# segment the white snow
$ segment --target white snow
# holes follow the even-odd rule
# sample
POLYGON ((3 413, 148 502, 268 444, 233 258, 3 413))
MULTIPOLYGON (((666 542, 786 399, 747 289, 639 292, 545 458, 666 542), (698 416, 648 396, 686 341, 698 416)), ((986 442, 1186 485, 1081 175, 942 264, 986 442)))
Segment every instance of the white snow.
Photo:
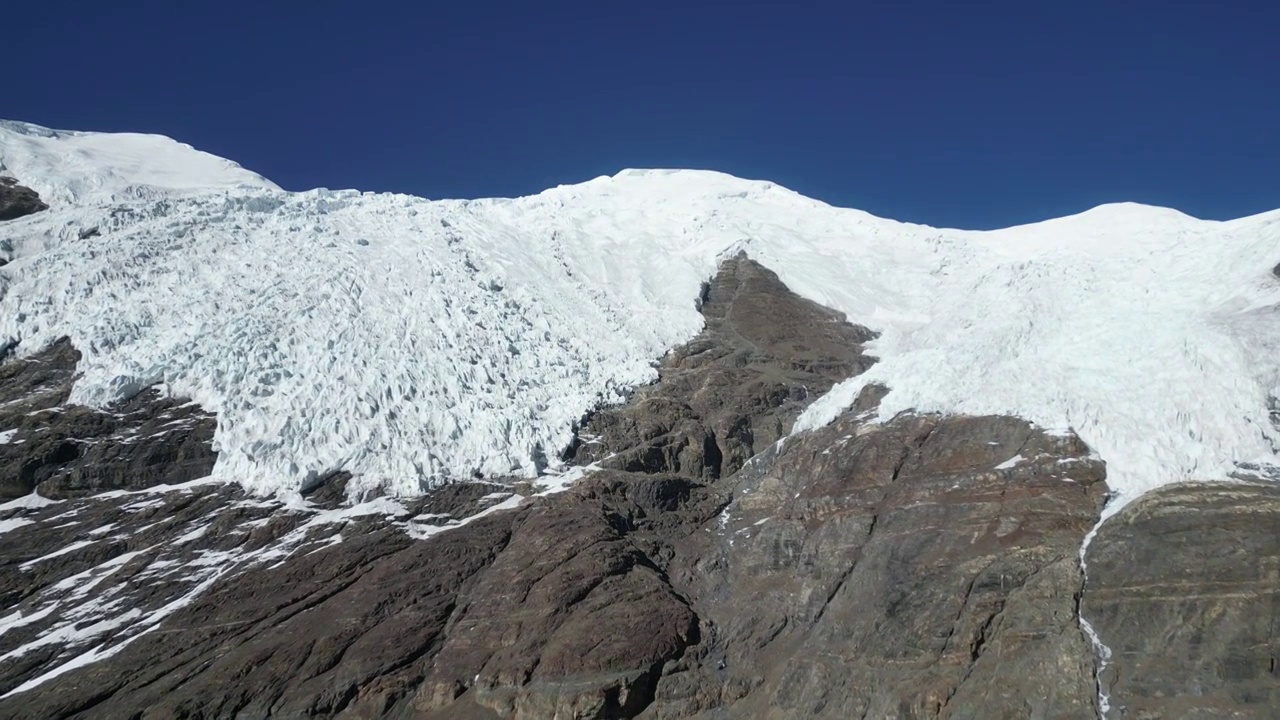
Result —
MULTIPOLYGON (((403 507, 386 497, 337 511, 303 511, 308 519, 291 532, 264 547, 198 551, 196 558, 185 558, 182 546, 208 531, 207 517, 172 529, 173 539, 117 556, 61 580, 23 601, 23 608, 0 618, 0 634, 42 621, 53 620, 33 639, 0 655, 0 661, 20 657, 38 649, 53 646, 60 651, 41 666, 41 673, 8 693, 24 692, 71 669, 111 656, 142 635, 156 630, 164 619, 198 599, 220 578, 286 558, 297 552, 312 552, 342 541, 341 535, 311 532, 325 526, 337 531, 348 519, 371 514, 404 515, 403 507), (118 572, 133 563, 141 564, 131 573, 118 572), (81 653, 80 648, 96 643, 96 649, 81 653)), ((288 502, 276 499, 269 504, 281 514, 298 513, 288 502)), ((100 527, 91 532, 99 534, 106 528, 100 527)), ((75 543, 73 547, 83 547, 88 543, 75 543)), ((44 560, 62 553, 51 553, 44 560)))
POLYGON ((939 230, 836 208, 773 185, 704 171, 630 171, 517 199, 434 202, 402 195, 317 191, 286 193, 239 168, 159 137, 20 131, 0 125, 0 161, 25 184, 52 191, 52 209, 5 225, 17 258, 1 270, 0 340, 20 341, 23 354, 68 334, 85 355, 72 401, 101 405, 153 382, 219 413, 217 478, 235 480, 258 492, 291 492, 321 473, 340 468, 356 474, 355 490, 378 486, 409 495, 450 476, 534 474, 570 440, 570 427, 585 411, 655 377, 654 360, 702 327, 693 299, 724 255, 743 249, 798 292, 882 333, 871 349, 882 361, 815 404, 798 425, 802 431, 831 421, 869 381, 890 386, 879 417, 905 410, 1015 414, 1048 428, 1074 428, 1108 463, 1109 483, 1125 500, 1160 484, 1188 478, 1226 479, 1238 462, 1276 464, 1267 396, 1280 390, 1280 283, 1269 272, 1280 259, 1280 212, 1228 222, 1201 221, 1171 210, 1128 204, 1103 206, 1075 216, 992 232, 939 230), (102 236, 81 241, 63 228, 98 226, 102 236), (146 193, 103 188, 150 187, 146 193))
POLYGON ((34 612, 29 612, 24 615, 22 611, 16 611, 5 617, 0 619, 0 635, 2 635, 10 630, 19 628, 44 619, 54 612, 57 608, 53 606, 49 606, 34 612))
POLYGON ((0 662, 26 654, 32 650, 47 646, 63 646, 81 643, 118 628, 142 617, 142 611, 134 608, 121 615, 107 619, 82 624, 66 623, 59 625, 51 631, 43 633, 37 639, 22 645, 0 656, 0 662))
POLYGON ((61 204, 106 202, 217 188, 253 188, 279 190, 278 186, 228 160, 203 152, 164 136, 132 133, 99 133, 53 130, 28 123, 0 120, 0 175, 8 175, 37 191, 47 204, 61 204))
POLYGON ((889 327, 874 348, 884 359, 867 374, 845 384, 810 408, 798 427, 814 427, 827 421, 868 382, 882 382, 894 389, 879 409, 882 418, 909 409, 977 414, 1009 412, 1047 427, 1074 428, 1108 464, 1108 483, 1122 498, 1107 508, 1108 515, 1142 492, 1179 479, 1225 479, 1241 461, 1274 466, 1276 432, 1268 417, 1268 396, 1278 393, 1280 363, 1275 352, 1280 341, 1280 282, 1269 272, 1280 258, 1280 212, 1225 223, 1201 221, 1164 209, 1119 204, 1044 223, 988 233, 947 233, 945 256, 938 264, 930 319, 922 325, 889 327))
POLYGON ((511 494, 506 500, 490 506, 479 512, 470 516, 456 520, 451 520, 443 524, 408 524, 405 529, 409 535, 417 539, 424 539, 446 531, 461 527, 479 519, 498 512, 519 508, 529 498, 516 494, 511 494))
POLYGON ((543 497, 561 493, 567 490, 580 479, 600 468, 599 461, 586 466, 575 466, 553 469, 537 479, 537 491, 534 495, 543 497))
POLYGON ((0 534, 22 527, 32 524, 35 521, 25 518, 18 517, 12 518, 0 519, 0 534))
POLYGON ((176 538, 171 542, 175 545, 181 545, 204 537, 208 530, 208 525, 204 526, 199 526, 188 532, 176 538))
POLYGON ((27 510, 45 507, 59 503, 60 501, 45 498, 33 491, 32 493, 0 504, 0 512, 16 509, 27 510))
POLYGON ((105 659, 120 652, 133 638, 111 648, 100 646, 84 653, 62 664, 47 672, 28 680, 0 696, 0 700, 29 690, 71 670, 105 659))
MULTIPOLYGON (((1094 652, 1096 664, 1094 674, 1096 685, 1099 719, 1106 720, 1111 708, 1110 698, 1106 685, 1101 676, 1109 665, 1113 652, 1102 640, 1094 626, 1077 610, 1077 619, 1082 630, 1090 640, 1094 652)), ((1087 551, 1103 522, 1101 519, 1086 535, 1079 550, 1079 565, 1087 587, 1088 574, 1087 551)))
POLYGON ((38 564, 79 550, 92 544, 98 540, 79 540, 71 543, 65 546, 47 554, 25 562, 19 565, 19 570, 29 570, 38 564))
POLYGON ((996 470, 1012 469, 1025 460, 1025 459, 1020 453, 1011 458, 995 466, 996 470))

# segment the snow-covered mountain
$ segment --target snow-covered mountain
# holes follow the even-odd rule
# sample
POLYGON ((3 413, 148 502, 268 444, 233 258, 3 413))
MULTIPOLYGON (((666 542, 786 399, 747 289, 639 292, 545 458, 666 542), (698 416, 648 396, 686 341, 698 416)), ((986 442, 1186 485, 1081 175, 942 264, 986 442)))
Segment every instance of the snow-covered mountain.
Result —
POLYGON ((159 136, 69 132, 0 121, 0 347, 0 428, 0 717, 936 717, 1276 716, 1280 709, 1274 622, 1280 563, 1278 271, 1280 212, 1211 223, 1165 209, 1123 204, 993 233, 927 228, 829 206, 776 186, 705 171, 634 170, 517 199, 446 201, 323 189, 291 194, 237 165, 159 136))
POLYGON ((1199 220, 1168 209, 1121 203, 1050 221, 989 232, 935 229, 830 206, 775 185, 706 171, 631 170, 523 198, 440 202, 404 195, 318 190, 290 193, 237 165, 159 136, 68 132, 0 122, 0 172, 39 192, 51 208, 3 226, 11 261, 0 270, 0 335, 27 355, 66 335, 84 353, 72 401, 101 406, 157 383, 218 413, 216 475, 261 492, 294 492, 328 470, 349 470, 359 485, 410 494, 449 477, 535 474, 555 465, 583 414, 655 378, 653 360, 699 332, 698 297, 721 259, 740 250, 774 271, 795 291, 881 333, 869 349, 881 361, 820 400, 800 419, 799 430, 825 425, 871 382, 888 386, 880 417, 906 410, 1015 415, 1051 429, 1073 428, 1108 463, 1108 484, 1126 500, 1166 482, 1271 472, 1280 438, 1272 421, 1280 388, 1280 281, 1271 271, 1280 258, 1280 211, 1223 223, 1199 220))

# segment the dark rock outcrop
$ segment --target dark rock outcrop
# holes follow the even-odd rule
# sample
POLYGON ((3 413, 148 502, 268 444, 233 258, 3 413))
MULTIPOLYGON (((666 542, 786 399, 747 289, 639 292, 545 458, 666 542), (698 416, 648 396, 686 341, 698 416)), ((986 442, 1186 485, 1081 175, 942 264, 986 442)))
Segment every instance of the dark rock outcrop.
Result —
POLYGON ((1112 654, 1101 678, 1113 709, 1112 718, 1280 718, 1280 635, 1280 488, 1271 483, 1191 483, 1163 487, 1136 500, 1102 525, 1088 552, 1089 583, 1082 610, 1112 654))
POLYGON ((48 205, 41 200, 38 194, 30 188, 19 184, 15 178, 0 176, 0 221, 13 220, 48 209, 48 205))
POLYGON ((40 352, 0 367, 0 428, 4 429, 6 442, 0 444, 0 498, 20 497, 37 490, 46 498, 80 497, 107 490, 136 489, 184 482, 208 476, 217 458, 211 446, 217 418, 184 399, 162 397, 152 388, 102 410, 67 404, 80 355, 66 338, 40 352))
MULTIPOLYGON (((235 555, 205 594, 168 615, 157 631, 138 633, 117 655, 0 701, 0 717, 419 717, 438 709, 449 717, 465 706, 480 712, 542 717, 571 708, 585 717, 635 715, 650 699, 658 667, 698 639, 695 618, 629 536, 661 533, 642 516, 663 517, 690 489, 656 478, 646 487, 599 479, 557 502, 486 516, 456 530, 418 541, 379 517, 315 528, 309 541, 269 562, 279 541, 305 529, 306 515, 262 508, 225 485, 191 489, 151 509, 145 519, 171 518, 163 529, 140 538, 110 536, 58 559, 13 557, 1 578, 19 607, 40 608, 38 600, 57 590, 61 572, 88 573, 127 557, 114 574, 76 602, 83 606, 125 597, 146 618, 190 591, 183 569, 235 555), (178 533, 212 517, 214 526, 173 553, 178 533), (178 575, 162 585, 149 579, 166 561, 178 575), (169 533, 168 542, 156 542, 156 532, 169 533), (268 560, 244 567, 255 554, 268 560)), ((57 644, 34 648, 0 663, 0 689, 11 690, 62 650, 57 644)), ((40 639, 41 624, 0 636, 0 650, 11 653, 40 639)), ((83 529, 127 510, 117 506, 78 524, 83 529)), ((37 531, 25 526, 10 533, 19 548, 37 531)), ((124 638, 94 639, 103 648, 124 638)))
POLYGON ((317 479, 315 483, 304 489, 300 494, 310 502, 325 509, 335 509, 341 507, 347 500, 347 486, 352 478, 352 474, 342 471, 329 473, 317 479))
POLYGON ((725 260, 715 278, 704 289, 701 308, 707 323, 703 332, 691 342, 672 351, 661 363, 657 383, 638 389, 626 405, 596 412, 585 421, 566 457, 579 465, 601 460, 604 467, 643 473, 676 473, 709 481, 732 474, 758 452, 786 435, 801 410, 839 381, 865 371, 875 360, 863 354, 863 344, 875 338, 873 331, 848 323, 840 314, 794 295, 768 270, 741 254, 725 260))
POLYGON ((1076 622, 1075 606, 1084 580, 1077 559, 1080 542, 1095 520, 1105 491, 1102 466, 1075 437, 1052 436, 1012 418, 904 416, 883 424, 870 424, 854 410, 825 429, 788 441, 782 449, 756 459, 736 479, 734 497, 717 527, 690 535, 693 562, 673 572, 710 628, 696 660, 671 666, 660 681, 654 707, 655 717, 691 717, 727 710, 730 717, 1096 718, 1092 647, 1076 622), (1018 454, 1029 460, 1001 468, 1018 454))

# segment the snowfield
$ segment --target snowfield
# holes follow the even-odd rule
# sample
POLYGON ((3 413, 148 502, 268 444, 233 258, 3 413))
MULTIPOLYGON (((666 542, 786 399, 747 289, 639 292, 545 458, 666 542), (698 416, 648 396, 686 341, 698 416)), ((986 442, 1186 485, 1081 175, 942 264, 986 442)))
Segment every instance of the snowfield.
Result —
POLYGON ((1271 473, 1278 454, 1271 412, 1280 388, 1280 282, 1270 271, 1280 260, 1280 211, 1223 223, 1140 205, 1107 205, 1070 217, 992 232, 947 230, 900 223, 808 199, 776 185, 702 171, 632 170, 520 199, 430 201, 412 196, 319 190, 291 194, 236 165, 159 136, 56 132, 21 123, 0 123, 0 170, 39 191, 52 209, 0 226, 0 246, 13 261, 0 270, 0 337, 27 354, 66 334, 84 354, 73 401, 101 405, 156 382, 219 413, 217 477, 235 480, 258 492, 293 492, 320 473, 342 467, 358 476, 359 484, 411 495, 450 477, 536 473, 553 463, 583 413, 655 378, 654 360, 696 334, 703 324, 694 301, 724 254, 745 250, 796 291, 882 333, 871 349, 882 361, 820 400, 802 418, 798 431, 830 421, 871 381, 890 386, 881 417, 905 410, 1013 414, 1050 428, 1074 428, 1108 463, 1109 483, 1124 500, 1169 481, 1271 473))
POLYGON ((164 136, 129 133, 94 133, 54 130, 24 122, 0 120, 0 174, 22 179, 23 184, 37 191, 43 200, 52 206, 142 199, 186 192, 206 192, 221 188, 247 188, 279 191, 278 186, 228 160, 203 152, 164 136))

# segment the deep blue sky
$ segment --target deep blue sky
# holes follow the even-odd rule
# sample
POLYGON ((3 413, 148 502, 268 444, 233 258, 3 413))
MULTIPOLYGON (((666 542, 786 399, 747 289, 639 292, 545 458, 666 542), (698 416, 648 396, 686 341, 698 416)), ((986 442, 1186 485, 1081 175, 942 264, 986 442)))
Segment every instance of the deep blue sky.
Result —
POLYGON ((159 132, 238 161, 290 189, 355 187, 441 197, 514 196, 631 167, 701 167, 772 180, 827 201, 905 220, 973 228, 1001 226, 1079 211, 1103 202, 1130 200, 1173 206, 1200 217, 1227 218, 1280 207, 1280 3, 1274 0, 790 2, 380 2, 88 2, 69 0, 59 3, 13 2, 3 9, 5 79, 0 89, 0 116, 62 128, 159 132))

